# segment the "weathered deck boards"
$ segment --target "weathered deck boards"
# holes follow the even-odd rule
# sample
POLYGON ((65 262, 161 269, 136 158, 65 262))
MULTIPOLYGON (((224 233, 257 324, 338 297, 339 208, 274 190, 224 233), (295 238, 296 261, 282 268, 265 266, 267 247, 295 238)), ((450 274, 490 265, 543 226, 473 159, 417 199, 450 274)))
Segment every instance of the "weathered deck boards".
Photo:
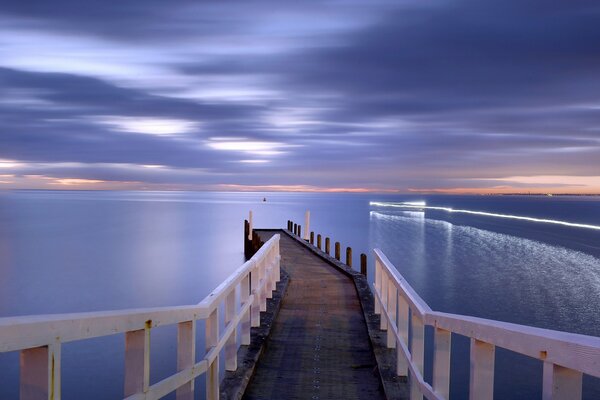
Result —
MULTIPOLYGON (((280 244, 282 259, 281 265, 291 277, 277 318, 274 323, 263 354, 244 395, 244 399, 383 399, 384 395, 378 375, 376 362, 370 343, 366 324, 354 284, 350 278, 343 274, 288 236, 282 234, 280 244)), ((261 232, 261 237, 265 242, 273 233, 261 232)))

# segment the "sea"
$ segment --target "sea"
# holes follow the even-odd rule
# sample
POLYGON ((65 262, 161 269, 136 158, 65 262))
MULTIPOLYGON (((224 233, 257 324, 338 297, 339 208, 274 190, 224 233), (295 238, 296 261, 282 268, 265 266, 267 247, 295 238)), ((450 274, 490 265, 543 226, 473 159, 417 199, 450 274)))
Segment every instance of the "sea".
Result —
MULTIPOLYGON (((373 281, 374 264, 373 249, 379 247, 432 309, 600 337, 600 196, 481 196, 320 193, 267 193, 104 191, 0 191, 0 317, 196 304, 243 263, 243 223, 251 209, 256 228, 285 228, 288 219, 304 225, 304 211, 311 210, 310 230, 353 248, 356 266, 360 252, 369 255, 368 280, 373 281)), ((123 397, 124 335, 112 336, 64 344, 62 348, 62 399, 118 399, 123 397)), ((496 354, 494 394, 497 399, 541 399, 542 362, 498 348, 496 354)), ((176 372, 176 328, 163 326, 152 331, 151 384, 176 372)), ((451 399, 468 398, 469 360, 469 339, 453 334, 451 368, 451 399)), ((18 399, 19 353, 0 353, 0 399, 18 399)), ((600 380, 584 375, 584 399, 600 399, 600 380)), ((431 382, 432 351, 426 353, 425 378, 431 382)), ((204 399, 204 381, 196 379, 196 398, 204 399)), ((203 352, 203 328, 198 326, 198 358, 203 352)), ((432 341, 432 330, 426 329, 426 340, 432 341)))

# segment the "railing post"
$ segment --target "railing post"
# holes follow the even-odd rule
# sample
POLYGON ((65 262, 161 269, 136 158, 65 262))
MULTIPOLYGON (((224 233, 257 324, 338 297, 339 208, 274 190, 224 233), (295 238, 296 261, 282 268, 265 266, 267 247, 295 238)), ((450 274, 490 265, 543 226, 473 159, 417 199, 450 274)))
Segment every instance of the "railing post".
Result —
POLYGON ((445 399, 449 399, 450 369, 451 341, 451 332, 436 327, 434 335, 433 377, 433 390, 445 399))
POLYGON ((388 325, 387 316, 385 315, 387 311, 387 297, 386 295, 387 291, 388 279, 387 272, 381 271, 381 287, 380 289, 381 307, 380 330, 387 330, 388 325))
POLYGON ((340 244, 339 242, 335 242, 335 259, 339 261, 340 261, 341 257, 340 252, 340 244))
POLYGON ((259 277, 259 284, 261 287, 259 293, 259 308, 261 312, 266 312, 266 292, 267 288, 266 279, 267 279, 266 274, 266 270, 265 259, 263 259, 258 261, 259 277))
MULTIPOLYGON (((181 371, 191 367, 195 364, 196 321, 187 321, 178 323, 177 360, 177 371, 181 371)), ((194 400, 194 380, 191 380, 176 390, 176 400, 194 400)))
POLYGON ((312 230, 310 233, 310 244, 313 245, 314 245, 314 233, 312 230))
MULTIPOLYGON (((412 331, 412 339, 411 354, 413 363, 423 377, 424 363, 424 325, 422 320, 413 312, 411 317, 412 331)), ((415 377, 411 375, 410 390, 410 396, 411 400, 422 400, 423 396, 415 377)))
MULTIPOLYGON (((409 306, 405 299, 398 293, 398 309, 397 326, 399 335, 406 347, 408 348, 409 332, 409 306)), ((397 347, 397 361, 396 372, 398 376, 408 376, 408 361, 402 351, 401 345, 397 347)))
MULTIPOLYGON (((376 254, 375 259, 375 278, 374 287, 377 294, 381 294, 381 274, 382 274, 380 261, 376 254)), ((374 314, 381 314, 381 305, 379 300, 377 296, 374 296, 374 314)), ((338 252, 338 243, 336 243, 336 259, 338 252)))
POLYGON ((348 267, 352 267, 352 249, 351 247, 347 247, 346 252, 346 264, 348 267))
MULTIPOLYGON (((219 400, 219 354, 216 354, 215 358, 208 366, 206 374, 206 400, 219 400)), ((205 342, 206 354, 208 354, 213 347, 217 346, 219 339, 219 335, 218 306, 211 313, 209 317, 207 318, 205 328, 205 342)))
POLYGON ((60 400, 61 396, 61 345, 59 341, 50 345, 22 350, 20 353, 20 400, 44 400, 53 399, 60 400))
MULTIPOLYGON (((387 305, 388 313, 390 316, 390 320, 389 325, 396 326, 397 297, 397 289, 391 280, 388 281, 387 300, 387 305)), ((387 335, 387 348, 396 348, 396 337, 393 329, 388 328, 387 335)))
MULTIPOLYGON (((241 345, 249 345, 251 340, 250 331, 250 325, 251 327, 250 318, 251 307, 244 315, 241 320, 241 345)), ((250 291, 250 274, 247 274, 242 280, 240 285, 240 297, 241 307, 243 307, 249 299, 250 291)))
POLYGON ((322 238, 321 234, 318 234, 317 237, 317 246, 319 250, 321 250, 322 244, 322 238))
POLYGON ((308 240, 308 233, 310 230, 310 212, 308 209, 305 213, 305 225, 304 223, 305 228, 305 232, 304 239, 307 240, 308 240))
MULTIPOLYGON (((225 347, 225 367, 227 371, 233 371, 237 370, 237 327, 233 331, 233 332, 226 342, 225 347)), ((235 317, 235 288, 232 288, 229 294, 227 294, 225 302, 225 319, 224 321, 226 329, 232 322, 235 317)))
POLYGON ((361 253, 360 258, 361 274, 366 277, 367 277, 367 255, 363 253, 361 253))
POLYGON ((543 389, 542 400, 572 400, 581 399, 582 395, 582 373, 578 371, 567 368, 548 362, 544 362, 543 369, 543 389))
POLYGON ((256 327, 260 326, 260 294, 258 290, 260 278, 259 273, 259 267, 255 262, 251 270, 251 292, 254 296, 253 301, 251 308, 251 326, 256 327))
POLYGON ((147 391, 149 386, 150 358, 150 329, 151 321, 147 321, 145 329, 126 332, 125 337, 125 378, 124 391, 125 397, 138 393, 142 393, 147 391))
POLYGON ((480 400, 493 399, 494 373, 495 347, 494 345, 471 338, 470 363, 470 383, 469 398, 472 400, 480 400))
POLYGON ((330 239, 331 238, 327 237, 325 239, 325 252, 328 256, 330 253, 330 239))

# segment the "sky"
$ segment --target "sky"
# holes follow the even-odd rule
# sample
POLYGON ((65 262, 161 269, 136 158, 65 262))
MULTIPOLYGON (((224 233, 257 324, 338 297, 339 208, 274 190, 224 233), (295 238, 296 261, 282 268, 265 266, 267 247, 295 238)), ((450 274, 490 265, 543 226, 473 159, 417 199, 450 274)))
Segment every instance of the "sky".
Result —
POLYGON ((0 0, 0 189, 270 190, 441 193, 600 193, 600 5, 597 1, 513 0, 340 0, 272 1, 250 0, 208 1, 0 0))

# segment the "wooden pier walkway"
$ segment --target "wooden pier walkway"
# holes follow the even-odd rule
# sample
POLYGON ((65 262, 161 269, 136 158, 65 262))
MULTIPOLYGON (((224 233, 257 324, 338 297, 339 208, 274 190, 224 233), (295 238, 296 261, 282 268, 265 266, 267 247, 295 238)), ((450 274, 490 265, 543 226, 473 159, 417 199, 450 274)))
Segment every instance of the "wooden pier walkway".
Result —
MULTIPOLYGON (((377 363, 370 342, 366 323, 354 283, 351 279, 291 237, 283 234, 280 240, 281 267, 291 276, 277 317, 273 324, 267 343, 243 398, 248 399, 383 399, 384 395, 378 373, 377 363)), ((275 232, 260 232, 261 239, 266 242, 275 232)))

